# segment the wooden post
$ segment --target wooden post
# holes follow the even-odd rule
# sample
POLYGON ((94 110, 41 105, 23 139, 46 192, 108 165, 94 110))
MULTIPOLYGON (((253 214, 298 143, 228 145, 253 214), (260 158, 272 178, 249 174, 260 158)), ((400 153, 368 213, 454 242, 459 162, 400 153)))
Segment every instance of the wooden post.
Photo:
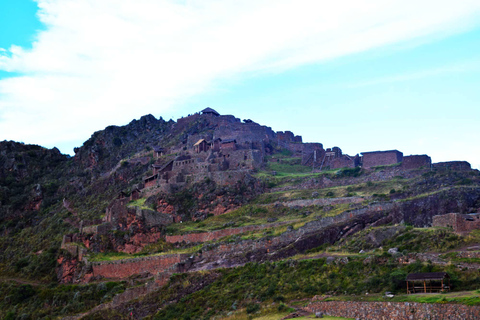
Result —
POLYGON ((426 288, 426 280, 424 280, 424 293, 427 293, 426 288))
POLYGON ((444 289, 443 284, 443 278, 441 281, 441 292, 445 291, 442 289, 444 289))
POLYGON ((407 294, 409 294, 409 281, 407 281, 407 294))

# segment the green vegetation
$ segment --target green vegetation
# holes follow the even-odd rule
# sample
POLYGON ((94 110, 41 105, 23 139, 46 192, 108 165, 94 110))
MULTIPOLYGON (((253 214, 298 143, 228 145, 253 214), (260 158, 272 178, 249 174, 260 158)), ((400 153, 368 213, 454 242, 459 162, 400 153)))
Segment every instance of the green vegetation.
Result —
POLYGON ((141 252, 134 254, 130 254, 122 252, 106 252, 90 253, 87 259, 91 262, 109 261, 124 260, 147 257, 164 255, 171 254, 177 254, 194 253, 201 249, 201 245, 191 247, 172 249, 174 245, 168 244, 161 248, 169 248, 162 251, 155 253, 151 253, 151 251, 155 251, 155 247, 164 245, 163 243, 161 244, 153 244, 149 246, 144 248, 141 252))
POLYGON ((56 317, 79 313, 90 309, 98 304, 110 301, 115 294, 122 292, 125 288, 125 283, 121 282, 111 282, 86 285, 46 285, 34 286, 27 284, 21 284, 10 281, 0 282, 0 318, 5 319, 52 319, 56 317))
POLYGON ((381 243, 376 245, 369 240, 373 234, 389 234, 388 229, 398 229, 397 227, 387 226, 372 228, 363 230, 352 237, 343 244, 342 248, 351 252, 357 252, 361 250, 369 250, 381 246, 385 249, 397 247, 400 252, 429 252, 427 251, 443 252, 471 244, 480 242, 480 230, 476 230, 465 236, 458 235, 451 230, 446 228, 415 228, 408 226, 402 230, 400 230, 393 235, 385 238, 381 243))
MULTIPOLYGON (((333 206, 328 206, 328 208, 321 206, 309 206, 301 208, 276 207, 251 204, 243 206, 238 209, 226 214, 215 216, 211 216, 204 220, 195 222, 190 221, 180 224, 175 224, 169 225, 166 229, 166 233, 170 235, 192 233, 206 232, 228 228, 234 228, 252 225, 259 225, 271 223, 269 219, 274 219, 274 223, 289 222, 294 224, 298 227, 319 217, 335 216, 349 209, 349 204, 341 204, 333 206)), ((274 228, 285 228, 287 226, 274 228)))
MULTIPOLYGON (((233 269, 217 270, 222 275, 215 282, 201 290, 184 297, 177 303, 169 305, 158 312, 154 319, 209 319, 216 315, 226 314, 237 309, 245 308, 245 315, 250 310, 266 306, 276 301, 288 301, 307 298, 320 294, 353 294, 364 297, 365 292, 374 293, 382 293, 386 291, 397 293, 405 292, 405 275, 414 272, 425 272, 446 271, 450 273, 453 290, 462 290, 475 288, 480 286, 480 278, 475 271, 463 272, 456 270, 453 266, 441 267, 429 264, 415 263, 408 265, 401 265, 393 258, 372 256, 368 259, 360 257, 356 258, 341 259, 329 264, 323 259, 297 261, 293 260, 262 264, 252 263, 233 269), (260 307, 253 306, 260 303, 260 307)), ((172 286, 179 282, 183 282, 191 276, 183 274, 173 278, 167 287, 172 286)), ((479 300, 471 299, 465 302, 472 304, 479 304, 479 300)), ((162 294, 156 299, 163 300, 168 298, 162 294)))
POLYGON ((380 301, 403 302, 432 303, 454 303, 468 305, 480 305, 480 290, 474 290, 470 291, 449 292, 434 294, 436 293, 398 294, 391 298, 386 297, 382 294, 373 294, 358 296, 353 295, 329 297, 324 300, 327 301, 380 301))

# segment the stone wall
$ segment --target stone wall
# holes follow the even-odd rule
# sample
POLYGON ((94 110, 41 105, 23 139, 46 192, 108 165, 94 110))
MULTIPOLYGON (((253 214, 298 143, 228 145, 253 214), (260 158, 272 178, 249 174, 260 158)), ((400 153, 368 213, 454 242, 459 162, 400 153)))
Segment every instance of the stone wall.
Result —
POLYGON ((344 301, 312 301, 305 309, 310 313, 322 312, 331 316, 361 319, 377 320, 392 319, 400 320, 421 319, 458 319, 467 320, 480 319, 480 306, 468 306, 457 304, 437 304, 402 302, 366 302, 344 301))
POLYGON ((325 150, 323 149, 323 145, 320 143, 303 143, 302 145, 301 143, 302 149, 302 164, 305 165, 312 165, 315 160, 315 165, 318 166, 321 164, 323 159, 325 155, 325 150), (316 153, 316 158, 315 155, 315 151, 316 153))
POLYGON ((363 158, 362 159, 362 168, 369 168, 373 167, 378 166, 390 165, 402 162, 403 157, 403 153, 396 150, 391 150, 387 151, 363 152, 362 154, 363 158))
POLYGON ((426 168, 430 168, 431 164, 431 158, 427 155, 409 155, 411 156, 407 156, 403 157, 403 160, 401 166, 404 169, 409 169, 426 168))
POLYGON ((329 165, 330 169, 349 168, 353 168, 357 165, 356 164, 355 158, 346 156, 341 156, 330 161, 328 165, 329 165))
POLYGON ((93 277, 100 277, 112 279, 124 279, 136 274, 146 273, 155 274, 162 272, 178 263, 182 262, 188 258, 188 254, 169 254, 167 255, 153 256, 142 258, 125 259, 116 261, 94 262, 91 263, 93 273, 93 277))
POLYGON ((97 225, 87 226, 82 228, 80 231, 80 233, 89 234, 105 234, 112 229, 112 227, 111 223, 106 222, 108 223, 104 223, 97 225))
POLYGON ((434 169, 443 170, 471 170, 471 164, 465 161, 450 161, 448 162, 444 162, 434 163, 433 166, 434 169))
POLYGON ((139 207, 136 207, 136 217, 145 224, 145 226, 149 228, 154 227, 164 226, 174 223, 174 217, 169 214, 160 212, 150 209, 143 209, 139 207))
POLYGON ((126 219, 128 215, 128 211, 126 205, 129 201, 129 198, 123 198, 121 199, 117 199, 113 200, 107 208, 106 210, 105 221, 108 222, 116 223, 118 219, 126 219))
POLYGON ((449 213, 447 214, 434 216, 432 220, 432 226, 437 227, 451 227, 455 232, 460 233, 464 233, 469 232, 476 229, 480 229, 480 214, 475 214, 471 215, 456 213, 449 213))
POLYGON ((309 199, 298 200, 284 201, 278 201, 273 203, 274 206, 283 205, 291 208, 294 207, 319 206, 332 205, 336 205, 348 203, 348 204, 355 203, 361 203, 365 200, 361 197, 344 197, 340 198, 331 198, 309 199))

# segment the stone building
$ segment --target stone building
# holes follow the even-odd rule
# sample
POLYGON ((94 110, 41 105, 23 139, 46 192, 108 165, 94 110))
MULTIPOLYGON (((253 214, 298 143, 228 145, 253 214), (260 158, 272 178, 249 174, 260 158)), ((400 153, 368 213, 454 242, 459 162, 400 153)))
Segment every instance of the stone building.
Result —
POLYGON ((381 166, 390 165, 396 164, 402 162, 403 158, 403 153, 397 150, 390 150, 386 151, 380 151, 366 152, 362 152, 362 168, 369 168, 377 166, 381 166))
POLYGON ((463 161, 451 161, 447 162, 443 162, 435 163, 433 164, 433 168, 439 170, 471 170, 471 166, 469 162, 463 161))
POLYGON ((236 140, 234 139, 224 139, 226 140, 222 140, 221 143, 220 150, 224 151, 235 150, 237 149, 236 144, 236 140))
POLYGON ((164 152, 165 152, 164 148, 163 148, 159 146, 155 146, 153 147, 154 153, 157 158, 163 156, 164 152))
POLYGON ((354 156, 353 157, 348 155, 341 155, 331 160, 330 161, 328 165, 330 169, 349 168, 354 168, 360 165, 360 158, 358 154, 354 156))
POLYGON ((401 166, 404 169, 409 169, 430 168, 431 166, 431 158, 427 155, 412 155, 408 156, 404 156, 403 159, 401 166))
POLYGON ((480 229, 480 213, 463 214, 457 213, 447 213, 449 214, 439 215, 433 216, 433 220, 432 225, 435 227, 449 227, 453 229, 457 233, 462 234, 467 233, 471 231, 476 229, 480 229))
POLYGON ((204 152, 208 151, 210 148, 210 144, 204 139, 199 139, 194 145, 195 150, 197 153, 204 152))

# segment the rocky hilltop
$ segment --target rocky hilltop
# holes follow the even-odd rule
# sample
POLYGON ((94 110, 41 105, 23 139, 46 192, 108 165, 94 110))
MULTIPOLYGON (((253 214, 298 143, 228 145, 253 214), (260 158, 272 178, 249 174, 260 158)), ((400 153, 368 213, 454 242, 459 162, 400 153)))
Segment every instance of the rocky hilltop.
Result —
POLYGON ((369 151, 347 156, 338 146, 326 148, 320 143, 303 143, 302 137, 288 131, 276 132, 249 119, 243 120, 209 109, 169 122, 148 115, 121 127, 111 126, 97 132, 70 156, 62 155, 58 150, 8 141, 0 142, 0 267, 5 279, 2 283, 2 317, 20 318, 27 313, 33 319, 87 312, 84 317, 121 319, 128 309, 134 319, 152 316, 159 319, 224 317, 238 309, 253 315, 270 302, 281 303, 275 312, 286 313, 289 309, 283 302, 327 293, 332 295, 405 290, 404 276, 408 273, 428 270, 449 271, 455 278, 455 290, 474 288, 480 281, 471 279, 477 258, 475 250, 465 253, 465 248, 475 248, 480 239, 480 174, 464 161, 433 163, 428 155, 405 155, 399 150, 369 151), (230 277, 241 284, 243 277, 262 276, 278 278, 269 284, 232 288, 225 281, 230 277), (230 305, 202 304, 201 295, 216 299, 210 285, 216 285, 233 294, 226 300, 230 305), (284 279, 288 273, 308 279, 308 283, 284 279), (141 296, 141 302, 129 302, 141 296), (360 269, 366 273, 355 276, 360 269), (191 304, 185 305, 188 296, 191 304))

